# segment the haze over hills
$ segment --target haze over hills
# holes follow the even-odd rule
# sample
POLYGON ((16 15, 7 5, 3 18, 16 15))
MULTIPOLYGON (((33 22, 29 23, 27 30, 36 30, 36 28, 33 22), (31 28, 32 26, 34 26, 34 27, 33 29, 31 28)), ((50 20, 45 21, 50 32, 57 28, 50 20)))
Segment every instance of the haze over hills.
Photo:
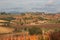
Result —
POLYGON ((51 8, 48 7, 45 7, 43 8, 33 8, 29 9, 21 8, 7 8, 9 9, 5 8, 7 9, 2 9, 0 12, 4 12, 15 13, 27 12, 47 12, 56 13, 58 11, 54 8, 49 7, 51 8))
POLYGON ((60 0, 0 0, 0 11, 12 12, 16 12, 14 11, 19 12, 60 12, 60 0))

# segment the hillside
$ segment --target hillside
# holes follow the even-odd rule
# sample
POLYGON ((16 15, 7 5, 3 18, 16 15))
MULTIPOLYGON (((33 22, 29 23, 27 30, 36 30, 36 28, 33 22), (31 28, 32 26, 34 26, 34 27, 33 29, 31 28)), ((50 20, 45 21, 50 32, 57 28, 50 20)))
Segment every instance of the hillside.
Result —
POLYGON ((14 31, 14 29, 12 28, 4 27, 0 27, 0 34, 5 33, 10 33, 14 31))

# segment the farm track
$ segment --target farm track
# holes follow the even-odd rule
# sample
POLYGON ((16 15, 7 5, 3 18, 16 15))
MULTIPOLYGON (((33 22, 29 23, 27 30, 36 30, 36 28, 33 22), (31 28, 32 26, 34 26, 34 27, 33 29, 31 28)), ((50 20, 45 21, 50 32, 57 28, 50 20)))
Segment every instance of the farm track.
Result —
POLYGON ((37 27, 46 28, 60 28, 60 23, 56 24, 47 24, 35 25, 23 25, 20 27, 35 27, 33 26, 37 27))

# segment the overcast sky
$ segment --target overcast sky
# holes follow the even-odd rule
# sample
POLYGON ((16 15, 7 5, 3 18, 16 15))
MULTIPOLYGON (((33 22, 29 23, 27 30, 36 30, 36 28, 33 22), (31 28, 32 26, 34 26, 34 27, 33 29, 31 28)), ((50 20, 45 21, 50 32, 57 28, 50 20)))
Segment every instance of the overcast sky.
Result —
POLYGON ((39 11, 46 12, 60 12, 60 0, 0 0, 0 11, 14 11, 27 12, 31 12, 29 11, 36 12, 41 12, 39 11))

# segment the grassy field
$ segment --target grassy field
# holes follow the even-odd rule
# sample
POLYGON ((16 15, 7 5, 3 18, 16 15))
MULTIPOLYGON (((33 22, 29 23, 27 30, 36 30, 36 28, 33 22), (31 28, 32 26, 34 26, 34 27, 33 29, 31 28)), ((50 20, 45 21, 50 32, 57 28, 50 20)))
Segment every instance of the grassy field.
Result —
POLYGON ((5 27, 0 27, 0 33, 9 33, 13 31, 15 29, 11 28, 5 27))

